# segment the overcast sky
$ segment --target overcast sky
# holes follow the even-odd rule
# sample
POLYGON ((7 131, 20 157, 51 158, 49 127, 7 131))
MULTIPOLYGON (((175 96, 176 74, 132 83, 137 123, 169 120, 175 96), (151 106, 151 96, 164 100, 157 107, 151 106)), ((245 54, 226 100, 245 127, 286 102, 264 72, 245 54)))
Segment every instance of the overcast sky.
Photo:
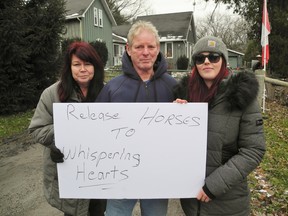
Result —
MULTIPOLYGON (((214 10, 215 6, 214 1, 210 0, 208 3, 203 0, 195 0, 195 6, 193 6, 194 0, 149 0, 150 6, 151 4, 151 9, 153 14, 173 13, 177 12, 194 11, 194 15, 195 19, 205 16, 206 14, 210 13, 214 10)), ((225 5, 220 3, 220 7, 217 7, 216 12, 221 13, 227 13, 227 10, 225 5)), ((228 12, 232 14, 232 11, 228 12)))

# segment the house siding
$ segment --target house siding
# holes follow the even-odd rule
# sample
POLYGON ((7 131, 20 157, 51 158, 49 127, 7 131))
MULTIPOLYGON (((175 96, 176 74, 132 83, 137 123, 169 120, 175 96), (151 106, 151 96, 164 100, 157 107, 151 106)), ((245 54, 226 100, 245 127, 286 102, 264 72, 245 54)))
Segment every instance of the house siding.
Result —
POLYGON ((102 5, 100 1, 94 1, 94 2, 90 8, 89 8, 85 14, 85 16, 83 22, 83 29, 85 30, 83 33, 83 40, 91 42, 92 41, 100 40, 106 43, 106 44, 108 51, 108 59, 107 66, 109 66, 113 65, 113 55, 112 34, 112 25, 109 21, 109 18, 105 12, 105 10, 102 5), (98 10, 100 9, 102 10, 103 20, 103 27, 95 26, 94 25, 94 8, 95 6, 98 10))
POLYGON ((240 54, 229 51, 228 52, 228 60, 230 68, 235 69, 237 69, 243 67, 243 56, 240 54))
POLYGON ((71 20, 66 21, 66 33, 62 36, 65 38, 77 38, 75 37, 81 38, 82 36, 81 37, 80 26, 80 21, 75 19, 71 20))
MULTIPOLYGON (((73 38, 78 37, 85 41, 90 42, 98 40, 105 42, 108 50, 108 60, 106 66, 110 66, 113 65, 113 59, 112 26, 112 22, 108 16, 106 11, 100 0, 95 0, 91 6, 87 10, 83 15, 73 19, 66 19, 66 33, 62 36, 65 38, 73 38), (94 8, 101 9, 102 11, 102 17, 103 27, 97 26, 94 25, 94 8)), ((99 24, 99 18, 98 21, 99 24)))
POLYGON ((173 54, 172 58, 168 58, 166 57, 165 44, 167 42, 161 42, 160 45, 160 49, 161 51, 164 55, 165 56, 168 63, 168 68, 171 69, 177 69, 177 61, 179 57, 185 55, 189 60, 189 64, 191 64, 191 46, 189 45, 193 44, 185 41, 171 41, 173 45, 173 54))

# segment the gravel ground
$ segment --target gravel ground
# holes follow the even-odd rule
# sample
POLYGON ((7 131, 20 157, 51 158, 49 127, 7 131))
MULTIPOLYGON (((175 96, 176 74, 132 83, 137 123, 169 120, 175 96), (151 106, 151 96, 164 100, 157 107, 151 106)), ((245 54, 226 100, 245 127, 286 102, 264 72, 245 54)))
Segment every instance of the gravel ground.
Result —
MULTIPOLYGON (((36 144, 32 144, 31 138, 25 131, 24 133, 8 139, 0 141, 0 216, 63 216, 63 213, 52 207, 47 203, 43 195, 42 186, 42 156, 43 146, 36 144)), ((173 199, 169 201, 168 213, 167 216, 185 216, 181 209, 178 199, 173 199)), ((134 208, 133 216, 140 216, 139 209, 139 204, 134 208)))

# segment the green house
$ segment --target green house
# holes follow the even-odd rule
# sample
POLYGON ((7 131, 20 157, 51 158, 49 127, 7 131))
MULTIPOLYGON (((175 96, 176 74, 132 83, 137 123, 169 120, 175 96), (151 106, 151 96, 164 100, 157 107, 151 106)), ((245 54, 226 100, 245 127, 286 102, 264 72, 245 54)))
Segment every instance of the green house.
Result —
POLYGON ((243 59, 244 53, 238 52, 234 50, 228 49, 228 55, 229 67, 232 69, 238 69, 243 67, 243 59))
MULTIPOLYGON (((176 69, 176 63, 178 58, 184 55, 189 58, 189 62, 191 65, 191 59, 192 49, 196 41, 196 36, 194 20, 193 11, 189 11, 187 12, 181 12, 175 13, 161 14, 142 16, 138 16, 135 21, 140 20, 150 21, 154 24, 158 31, 160 38, 160 48, 162 53, 164 54, 168 64, 169 69, 176 69)), ((122 55, 124 50, 126 50, 122 48, 125 46, 125 39, 129 30, 132 25, 123 25, 119 26, 113 26, 113 30, 114 38, 113 42, 114 46, 114 64, 120 64, 122 55)))
POLYGON ((105 42, 108 50, 109 55, 108 59, 107 66, 111 66, 113 63, 113 56, 112 33, 112 27, 117 25, 115 20, 105 0, 66 0, 66 31, 63 38, 73 38, 77 37, 85 41, 89 42, 99 40, 105 42))

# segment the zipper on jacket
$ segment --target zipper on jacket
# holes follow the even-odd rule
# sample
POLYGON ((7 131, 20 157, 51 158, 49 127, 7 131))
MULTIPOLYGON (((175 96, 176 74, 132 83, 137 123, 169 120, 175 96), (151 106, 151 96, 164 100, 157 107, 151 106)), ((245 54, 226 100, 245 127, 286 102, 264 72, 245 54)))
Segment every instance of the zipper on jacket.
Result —
POLYGON ((149 93, 148 86, 148 82, 151 82, 149 81, 144 81, 144 85, 146 96, 147 100, 148 99, 149 93))

